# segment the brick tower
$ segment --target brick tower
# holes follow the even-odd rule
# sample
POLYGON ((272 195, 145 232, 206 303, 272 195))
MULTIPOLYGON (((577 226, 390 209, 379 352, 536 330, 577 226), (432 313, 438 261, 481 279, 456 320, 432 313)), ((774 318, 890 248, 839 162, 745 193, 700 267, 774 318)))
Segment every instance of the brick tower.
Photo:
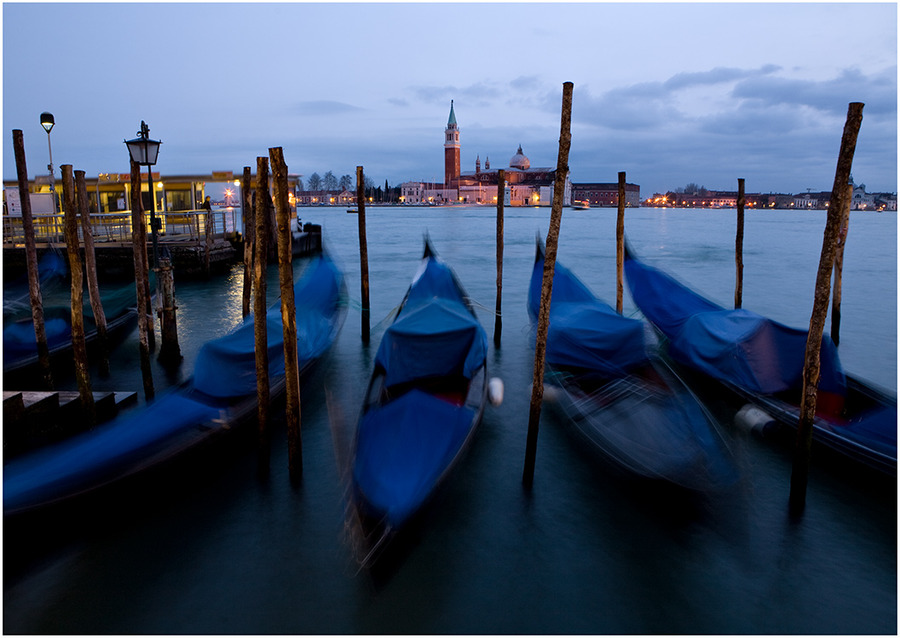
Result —
POLYGON ((451 107, 447 126, 445 130, 445 141, 444 145, 445 153, 445 169, 444 184, 445 188, 453 188, 457 185, 461 170, 460 157, 460 149, 459 132, 453 106, 453 101, 451 99, 451 107))

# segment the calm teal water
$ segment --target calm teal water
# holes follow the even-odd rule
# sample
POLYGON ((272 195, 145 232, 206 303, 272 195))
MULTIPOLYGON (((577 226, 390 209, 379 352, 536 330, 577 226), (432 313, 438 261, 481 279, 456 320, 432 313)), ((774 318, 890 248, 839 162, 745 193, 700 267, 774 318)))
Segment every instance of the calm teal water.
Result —
MULTIPOLYGON (((550 210, 506 209, 502 347, 490 353, 491 374, 505 380, 504 405, 487 410, 478 439, 456 474, 384 573, 358 574, 344 534, 340 442, 350 435, 381 334, 417 267, 426 231, 481 309, 479 316, 490 336, 495 298, 495 210, 487 208, 368 208, 372 341, 367 349, 360 344, 358 218, 340 209, 310 208, 299 212, 304 221, 323 224, 327 247, 347 272, 352 306, 338 344, 307 379, 302 396, 304 478, 296 488, 288 481, 284 429, 276 429, 269 475, 259 478, 253 444, 179 472, 176 479, 126 493, 97 511, 47 527, 53 540, 5 536, 4 629, 5 633, 893 633, 897 632, 896 485, 845 475, 814 457, 806 512, 799 521, 787 517, 791 449, 738 432, 731 424, 735 407, 710 397, 741 470, 742 481, 727 494, 702 499, 631 482, 601 465, 572 441, 552 404, 543 411, 533 490, 521 486, 533 360, 524 305, 537 233, 546 234, 550 210), (28 554, 13 570, 9 558, 28 554)), ((897 231, 895 214, 853 214, 845 257, 841 356, 848 371, 897 392, 897 231)), ((808 326, 825 213, 752 212, 746 214, 743 306, 798 327, 808 326)), ((627 211, 626 231, 637 253, 724 305, 732 303, 734 284, 734 211, 640 210, 627 211)), ((157 389, 189 375, 200 344, 231 329, 240 319, 241 268, 210 282, 175 282, 184 365, 176 376, 154 369, 157 389)), ((615 301, 615 209, 564 210, 558 258, 608 301, 615 301)), ((140 389, 136 342, 133 337, 116 352, 113 379, 95 381, 95 388, 140 389)), ((635 313, 626 288, 625 313, 635 313)))

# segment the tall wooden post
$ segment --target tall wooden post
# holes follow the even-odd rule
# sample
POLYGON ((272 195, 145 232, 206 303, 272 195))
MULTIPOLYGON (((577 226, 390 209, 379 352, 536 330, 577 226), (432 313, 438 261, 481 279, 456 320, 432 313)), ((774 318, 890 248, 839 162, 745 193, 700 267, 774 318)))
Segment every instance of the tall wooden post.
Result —
POLYGON ((623 314, 624 250, 624 219, 626 196, 625 184, 626 184, 626 172, 618 172, 618 198, 617 221, 616 233, 617 251, 616 264, 617 262, 617 284, 616 307, 619 314, 623 314))
POLYGON ((820 352, 828 306, 831 280, 847 189, 858 135, 862 120, 863 103, 850 103, 844 129, 827 218, 817 276, 814 303, 806 346, 803 379, 803 391, 798 429, 791 476, 790 508, 793 513, 800 513, 805 505, 814 419, 816 410, 816 397, 820 375, 820 352))
POLYGON ((357 182, 358 231, 359 236, 361 279, 361 313, 362 317, 361 328, 361 334, 363 343, 368 345, 370 337, 370 314, 369 291, 369 278, 366 232, 365 201, 365 189, 363 167, 358 165, 356 170, 357 182))
POLYGON ((496 287, 497 291, 496 296, 495 319, 493 339, 495 347, 499 348, 501 343, 502 321, 502 285, 504 240, 504 215, 505 193, 505 171, 501 168, 498 172, 497 207, 496 236, 496 287))
POLYGON ((835 345, 839 345, 840 337, 842 289, 842 273, 844 249, 849 229, 850 210, 852 201, 853 184, 848 184, 842 214, 841 226, 838 238, 835 260, 833 289, 831 335, 835 345))
POLYGON ((252 290, 253 260, 255 237, 255 218, 251 198, 252 192, 251 167, 244 167, 242 179, 242 216, 244 236, 244 275, 243 284, 242 317, 246 318, 250 312, 252 290))
POLYGON ((266 308, 267 285, 266 278, 268 242, 268 202, 269 198, 268 179, 268 157, 257 157, 256 207, 256 234, 254 266, 255 279, 254 314, 255 356, 257 384, 258 418, 258 454, 261 471, 269 468, 269 438, 268 425, 270 392, 268 368, 269 367, 267 343, 266 308))
POLYGON ((284 349, 286 406, 286 426, 288 443, 289 473, 292 481, 296 482, 302 474, 302 457, 301 414, 296 312, 293 283, 293 271, 291 241, 291 211, 288 190, 288 173, 281 146, 269 149, 273 178, 278 244, 277 248, 278 258, 284 349))
POLYGON ((547 333, 549 328, 550 303, 561 219, 566 178, 569 172, 568 159, 571 142, 571 115, 573 88, 573 83, 567 81, 563 86, 562 110, 558 160, 555 177, 550 224, 546 241, 540 309, 538 319, 532 393, 526 447, 525 466, 523 474, 523 485, 529 489, 533 482, 538 433, 542 402, 547 333))
POLYGON ((159 258, 159 267, 157 273, 162 310, 160 319, 161 327, 161 345, 158 359, 165 365, 176 365, 183 359, 178 340, 176 310, 174 287, 174 270, 171 258, 166 250, 159 258))
POLYGON ((140 166, 131 160, 131 172, 130 177, 132 208, 132 240, 135 270, 135 279, 138 319, 140 362, 145 400, 150 401, 155 396, 152 374, 148 332, 153 329, 149 325, 149 285, 147 281, 147 274, 148 262, 146 236, 144 231, 143 210, 141 198, 141 183, 140 166))
POLYGON ((736 310, 742 307, 743 256, 742 258, 743 246, 744 226, 745 188, 745 182, 744 178, 738 178, 737 217, 737 224, 735 246, 736 280, 734 299, 734 306, 736 310))
POLYGON ((73 171, 72 165, 66 164, 60 166, 62 176, 65 205, 64 228, 71 278, 71 335, 76 377, 83 416, 91 427, 96 423, 94 404, 88 363, 83 316, 83 298, 84 276, 81 260, 78 232, 78 219, 73 171))
POLYGON ((47 389, 53 389, 54 385, 52 375, 44 318, 42 299, 32 212, 31 208, 23 134, 21 130, 17 129, 12 131, 18 182, 18 188, 21 202, 30 303, 32 312, 32 319, 36 337, 38 359, 44 383, 47 389))
POLYGON ((81 220, 82 233, 84 241, 85 277, 87 282, 90 302, 98 337, 97 342, 97 352, 99 359, 100 376, 105 377, 109 376, 107 324, 99 289, 95 251, 90 214, 90 209, 85 179, 85 173, 82 169, 74 171, 78 213, 81 220))

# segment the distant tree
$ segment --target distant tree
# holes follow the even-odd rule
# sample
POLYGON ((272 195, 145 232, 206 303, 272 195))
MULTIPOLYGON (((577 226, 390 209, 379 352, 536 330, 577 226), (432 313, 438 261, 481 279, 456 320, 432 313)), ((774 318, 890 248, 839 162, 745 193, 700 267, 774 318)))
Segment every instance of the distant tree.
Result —
POLYGON ((297 181, 297 190, 300 191, 306 190, 304 188, 304 184, 302 178, 298 176, 297 181))
POLYGON ((353 179, 350 175, 346 174, 341 177, 339 181, 339 185, 340 189, 345 191, 350 190, 353 185, 353 179))
POLYGON ((322 178, 315 171, 308 179, 308 190, 313 191, 321 190, 322 186, 322 178))
POLYGON ((329 191, 333 191, 337 189, 338 183, 337 179, 333 173, 330 169, 329 171, 324 174, 322 186, 323 190, 329 191))

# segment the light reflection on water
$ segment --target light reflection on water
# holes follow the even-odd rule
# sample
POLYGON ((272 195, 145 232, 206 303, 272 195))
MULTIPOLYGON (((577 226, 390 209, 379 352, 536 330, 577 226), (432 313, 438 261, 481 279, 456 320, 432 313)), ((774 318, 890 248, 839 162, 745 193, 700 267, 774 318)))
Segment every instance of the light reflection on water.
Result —
MULTIPOLYGON (((896 632, 896 503, 894 487, 850 478, 814 463, 806 514, 797 522, 787 518, 790 449, 735 431, 729 424, 733 410, 713 395, 709 406, 722 421, 744 478, 732 492, 699 499, 657 486, 637 485, 599 463, 571 439, 557 410, 547 404, 542 417, 534 489, 526 493, 521 485, 532 363, 525 306, 536 232, 547 233, 549 209, 507 209, 503 295, 503 344, 489 354, 493 374, 505 380, 504 405, 489 409, 471 452, 385 574, 358 574, 342 535, 342 483, 331 431, 349 437, 387 316, 401 299, 417 267, 425 231, 478 304, 481 323, 492 334, 495 287, 495 222, 493 209, 388 209, 371 207, 367 210, 372 332, 368 349, 359 342, 359 267, 356 217, 338 209, 303 209, 303 220, 323 224, 327 247, 346 271, 352 306, 337 345, 305 381, 302 400, 304 479, 297 489, 288 484, 283 431, 273 444, 269 479, 257 479, 255 452, 249 448, 197 466, 173 483, 162 482, 137 502, 84 520, 40 560, 4 579, 4 630, 14 633, 888 633, 896 632), (329 414, 322 389, 330 391, 338 409, 329 414)), ((852 217, 846 257, 841 355, 847 369, 893 389, 896 385, 896 216, 871 214, 852 217)), ((796 326, 807 325, 825 215, 748 212, 744 244, 744 306, 796 326)), ((734 296, 734 211, 627 211, 627 234, 637 253, 726 306, 734 296)), ((242 268, 207 282, 176 282, 183 364, 179 378, 189 374, 200 345, 241 321, 242 268)), ((615 300, 615 209, 564 212, 558 257, 602 297, 615 300)), ((141 387, 134 338, 115 353, 113 387, 141 387)), ((269 270, 269 292, 277 291, 277 271, 269 270)), ((174 381, 154 369, 158 387, 174 381)), ((635 312, 626 288, 625 312, 635 312)))

